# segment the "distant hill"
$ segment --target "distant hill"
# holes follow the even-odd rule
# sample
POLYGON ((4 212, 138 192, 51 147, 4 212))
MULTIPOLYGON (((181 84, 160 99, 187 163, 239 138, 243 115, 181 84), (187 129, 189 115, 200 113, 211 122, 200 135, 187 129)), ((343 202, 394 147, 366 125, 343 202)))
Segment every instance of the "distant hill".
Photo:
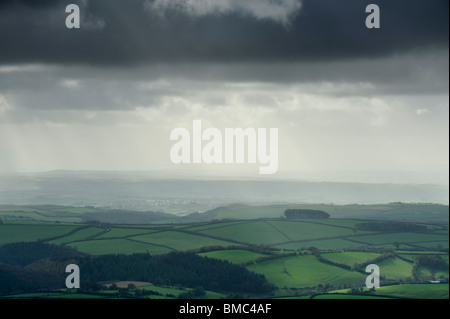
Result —
POLYGON ((449 204, 449 186, 426 185, 323 182, 313 182, 273 179, 244 180, 219 178, 189 179, 180 177, 167 178, 136 172, 78 172, 74 171, 33 174, 0 175, 0 203, 5 204, 40 205, 90 206, 124 210, 161 212, 177 214, 182 214, 208 211, 217 207, 238 203, 255 205, 332 203, 337 205, 386 203, 393 202, 428 202, 449 204))
POLYGON ((179 216, 162 212, 148 211, 139 211, 120 209, 112 209, 88 206, 84 207, 78 207, 55 205, 0 205, 0 223, 4 220, 36 221, 70 223, 91 223, 138 224, 170 224, 200 222, 206 222, 218 220, 234 219, 238 220, 264 218, 278 218, 283 217, 286 210, 311 210, 322 211, 332 218, 344 218, 406 222, 417 222, 439 224, 449 224, 449 205, 394 202, 385 204, 367 205, 298 204, 254 205, 235 204, 215 208, 203 213, 189 213, 179 216))
POLYGON ((288 218, 300 218, 321 219, 325 219, 330 217, 330 215, 329 214, 325 212, 320 210, 304 209, 287 209, 284 213, 284 215, 288 218))

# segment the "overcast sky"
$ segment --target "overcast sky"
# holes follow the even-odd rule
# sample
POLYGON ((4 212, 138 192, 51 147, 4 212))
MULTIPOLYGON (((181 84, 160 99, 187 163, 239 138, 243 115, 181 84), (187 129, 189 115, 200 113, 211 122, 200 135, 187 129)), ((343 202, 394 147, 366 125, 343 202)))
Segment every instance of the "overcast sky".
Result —
POLYGON ((170 160, 170 131, 177 127, 191 128, 193 120, 202 120, 204 127, 279 128, 279 175, 272 176, 330 180, 334 179, 364 181, 368 173, 384 171, 382 182, 436 182, 448 184, 449 148, 449 26, 447 0, 385 0, 381 1, 341 0, 110 0, 61 1, 0 0, 0 173, 58 170, 188 170, 193 176, 206 171, 212 174, 243 174, 256 177, 259 171, 255 165, 175 166, 170 160), (81 9, 81 29, 67 29, 65 8, 68 3, 78 3, 81 9), (381 10, 381 29, 367 29, 365 8, 368 3, 378 3, 381 10))

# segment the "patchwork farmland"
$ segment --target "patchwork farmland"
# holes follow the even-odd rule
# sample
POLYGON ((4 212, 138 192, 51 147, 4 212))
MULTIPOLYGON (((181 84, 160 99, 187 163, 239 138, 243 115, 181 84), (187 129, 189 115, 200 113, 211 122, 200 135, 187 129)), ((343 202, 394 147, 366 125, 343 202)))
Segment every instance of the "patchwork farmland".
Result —
MULTIPOLYGON (((234 265, 258 275, 262 275, 272 288, 263 292, 244 293, 248 297, 281 298, 403 298, 416 298, 427 297, 448 298, 448 227, 445 223, 437 224, 417 223, 417 231, 371 231, 361 228, 361 222, 372 223, 377 221, 344 218, 314 219, 258 218, 259 219, 219 220, 193 223, 153 224, 118 224, 95 222, 86 223, 6 220, 0 225, 0 262, 7 264, 2 255, 2 250, 13 244, 41 243, 72 250, 83 256, 98 258, 103 256, 144 254, 151 256, 164 256, 170 253, 185 253, 234 265), (369 292, 364 290, 366 274, 365 265, 375 262, 380 268, 382 288, 369 292), (438 284, 427 284, 432 281, 442 283, 438 284), (425 291, 420 294, 421 287, 425 291)), ((128 297, 133 296, 133 291, 148 290, 144 295, 162 298, 176 298, 187 291, 166 284, 149 281, 147 286, 129 292, 128 297), (157 293, 165 289, 172 289, 173 293, 157 293)), ((27 297, 48 298, 57 296, 61 298, 70 297, 62 287, 46 294, 37 291, 37 295, 19 294, 9 294, 14 298, 27 297)), ((221 289, 209 289, 197 297, 225 298, 234 292, 221 289)), ((44 264, 51 268, 56 266, 46 259, 38 259, 26 265, 24 269, 42 270, 44 264)), ((111 289, 102 288, 96 293, 91 292, 85 296, 109 298, 115 295, 111 289)), ((147 281, 126 275, 116 281, 147 281)), ((184 286, 189 292, 196 287, 184 286)))

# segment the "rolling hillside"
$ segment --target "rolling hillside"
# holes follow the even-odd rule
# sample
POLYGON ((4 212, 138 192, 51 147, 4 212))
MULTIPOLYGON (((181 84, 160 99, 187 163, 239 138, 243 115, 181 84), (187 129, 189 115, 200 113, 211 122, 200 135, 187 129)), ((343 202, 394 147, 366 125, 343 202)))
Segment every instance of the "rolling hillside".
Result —
MULTIPOLYGON (((442 286, 411 286, 411 293, 402 294, 396 290, 371 295, 354 293, 348 294, 348 290, 357 287, 364 287, 366 275, 364 266, 371 262, 380 266, 382 286, 405 283, 426 283, 434 279, 448 279, 448 248, 449 244, 448 225, 431 223, 408 224, 391 224, 395 226, 383 230, 383 223, 376 224, 377 231, 361 230, 362 220, 366 225, 377 221, 344 218, 314 219, 261 218, 247 219, 255 211, 254 207, 234 207, 235 213, 238 209, 243 214, 247 212, 243 219, 188 223, 144 224, 119 224, 95 222, 76 223, 72 222, 24 221, 18 219, 4 219, 0 225, 0 263, 10 263, 4 258, 7 250, 14 260, 14 250, 8 248, 13 243, 33 243, 47 244, 51 247, 65 247, 83 256, 99 258, 120 254, 132 257, 136 254, 159 256, 182 252, 237 265, 262 276, 274 287, 272 291, 259 294, 253 291, 253 296, 265 298, 315 296, 319 298, 376 298, 390 296, 397 298, 417 298, 421 287, 429 289, 439 287, 439 292, 426 292, 423 296, 442 296, 442 286), (423 256, 438 258, 440 265, 445 264, 446 268, 435 268, 430 264, 418 263, 423 256), (331 295, 330 291, 344 289, 344 293, 331 295)), ((40 272, 53 267, 62 267, 56 256, 44 254, 31 264, 22 266, 27 273, 31 270, 40 272)), ((143 280, 136 274, 123 272, 117 280, 143 280)), ((227 296, 230 292, 210 289, 209 296, 227 296)), ((4 276, 20 273, 20 268, 5 270, 4 276)), ((40 214, 49 216, 57 214, 54 209, 40 214)), ((107 289, 101 297, 116 296, 107 289)), ((218 215, 226 213, 222 208, 215 211, 218 215)), ((263 209, 263 215, 269 212, 273 206, 263 209)), ((64 293, 60 290, 58 297, 64 297, 64 293)), ((68 212, 70 208, 57 208, 68 212)), ((33 283, 30 287, 42 287, 33 283)), ((186 286, 192 290, 196 286, 186 286)))

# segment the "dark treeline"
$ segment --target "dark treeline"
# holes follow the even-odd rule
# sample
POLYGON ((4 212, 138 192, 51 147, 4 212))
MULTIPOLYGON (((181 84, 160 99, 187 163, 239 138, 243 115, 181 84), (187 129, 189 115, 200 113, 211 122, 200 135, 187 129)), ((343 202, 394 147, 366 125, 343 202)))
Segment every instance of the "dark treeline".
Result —
POLYGON ((321 219, 325 219, 330 217, 330 215, 329 214, 325 212, 320 210, 304 209, 289 209, 284 212, 284 215, 288 218, 306 218, 321 219))
POLYGON ((80 259, 79 266, 83 273, 83 279, 94 282, 103 281, 125 280, 142 281, 150 282, 158 285, 179 285, 194 288, 200 286, 207 290, 234 292, 268 292, 274 289, 273 285, 267 282, 264 276, 251 272, 245 268, 225 261, 203 257, 190 253, 175 252, 163 255, 153 256, 146 254, 120 255, 107 255, 80 259))
POLYGON ((422 267, 428 268, 431 272, 431 275, 434 279, 437 271, 448 271, 449 267, 447 262, 442 258, 440 256, 432 255, 420 255, 415 258, 415 261, 413 266, 412 273, 413 277, 417 280, 419 276, 419 268, 422 267))
POLYGON ((58 245, 54 245, 38 242, 23 242, 19 243, 13 243, 0 246, 0 263, 2 263, 17 266, 26 266, 38 260, 46 258, 61 259, 65 259, 73 257, 79 257, 82 255, 72 247, 58 245))
POLYGON ((207 290, 238 293, 262 293, 269 292, 275 288, 272 284, 268 283, 264 276, 250 271, 243 266, 232 264, 226 261, 198 256, 194 253, 173 252, 168 254, 153 256, 146 254, 93 256, 83 256, 72 248, 36 242, 28 243, 6 244, 0 247, 0 295, 15 293, 26 293, 65 287, 65 267, 69 264, 76 263, 80 268, 82 285, 111 281, 125 281, 125 280, 150 282, 157 285, 177 285, 190 288, 201 287, 207 290))
POLYGON ((437 271, 441 270, 443 271, 447 270, 448 272, 449 267, 447 263, 443 258, 439 256, 429 255, 419 255, 421 256, 417 256, 415 261, 418 266, 422 266, 430 268, 433 271, 437 271))
POLYGON ((59 260, 74 257, 80 258, 81 254, 74 249, 70 247, 46 244, 41 242, 23 242, 21 243, 13 243, 0 246, 0 295, 16 294, 46 290, 50 290, 64 287, 64 271, 54 272, 42 271, 31 269, 24 267, 41 260, 52 259, 59 260))
POLYGON ((15 266, 8 265, 0 263, 0 296, 30 292, 35 292, 44 290, 48 290, 60 288, 64 285, 64 277, 59 275, 52 275, 47 273, 34 271, 15 266))
POLYGON ((360 230, 372 231, 385 232, 417 232, 426 231, 427 227, 422 225, 406 223, 398 222, 369 222, 367 223, 362 223, 356 224, 356 228, 360 230))

